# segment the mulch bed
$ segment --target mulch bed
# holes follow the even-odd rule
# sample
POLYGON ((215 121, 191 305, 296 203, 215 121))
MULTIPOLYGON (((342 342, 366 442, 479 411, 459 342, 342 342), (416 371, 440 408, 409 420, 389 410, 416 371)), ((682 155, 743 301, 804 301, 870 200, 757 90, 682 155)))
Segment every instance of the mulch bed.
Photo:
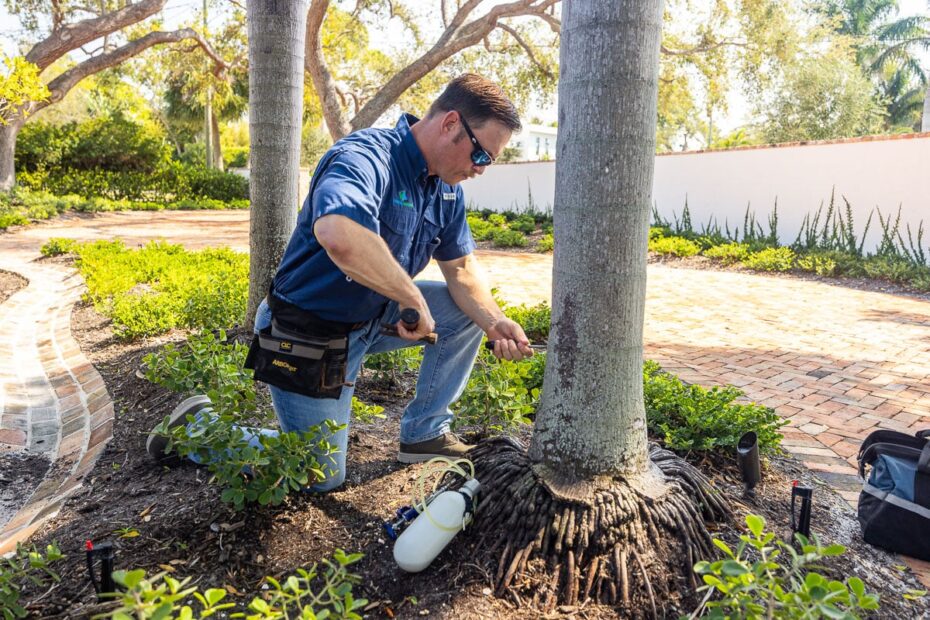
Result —
POLYGON ((6 271, 0 270, 0 303, 4 302, 12 295, 28 285, 28 280, 18 274, 6 271))
MULTIPOLYGON (((150 574, 168 569, 175 577, 192 576, 198 588, 225 587, 234 602, 244 605, 260 591, 263 575, 282 576, 331 554, 337 548, 366 554, 353 568, 363 577, 354 594, 372 601, 366 613, 369 618, 415 618, 498 619, 539 618, 538 613, 517 608, 511 600, 494 598, 490 590, 495 567, 468 536, 460 534, 432 566, 419 575, 406 575, 395 566, 380 523, 410 501, 421 466, 405 466, 395 462, 399 420, 405 402, 412 396, 413 376, 405 376, 393 387, 361 378, 357 393, 364 402, 383 405, 388 418, 371 424, 354 424, 350 438, 347 484, 339 490, 322 496, 295 495, 278 507, 251 508, 237 514, 220 502, 218 489, 208 483, 208 471, 189 464, 169 468, 153 464, 144 451, 145 434, 183 398, 134 376, 143 355, 169 341, 181 341, 183 334, 175 333, 140 344, 125 344, 114 340, 107 321, 85 305, 75 307, 71 328, 82 349, 104 378, 116 407, 114 438, 76 496, 30 541, 41 547, 55 540, 67 557, 55 567, 63 579, 51 590, 27 591, 26 601, 37 618, 83 618, 99 611, 84 567, 83 541, 114 541, 118 548, 116 568, 145 568, 150 574)), ((816 486, 812 526, 824 541, 847 545, 847 554, 829 564, 828 571, 837 578, 860 575, 870 590, 881 594, 883 618, 914 618, 930 614, 926 601, 904 601, 902 593, 920 586, 895 557, 862 543, 854 513, 840 497, 815 479, 799 462, 786 458, 772 459, 754 504, 743 502, 737 470, 727 458, 703 461, 700 466, 733 501, 737 515, 733 526, 721 527, 714 535, 735 542, 747 511, 764 515, 771 529, 786 539, 789 535, 790 480, 798 479, 816 486)), ((584 605, 557 609, 559 618, 618 618, 612 609, 584 605)))

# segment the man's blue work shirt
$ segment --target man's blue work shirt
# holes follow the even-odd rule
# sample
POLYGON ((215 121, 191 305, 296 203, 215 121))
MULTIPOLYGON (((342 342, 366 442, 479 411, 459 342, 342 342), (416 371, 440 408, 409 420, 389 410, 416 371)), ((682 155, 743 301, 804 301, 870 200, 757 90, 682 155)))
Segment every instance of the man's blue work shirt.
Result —
POLYGON ((353 281, 336 266, 314 236, 313 225, 319 217, 331 214, 343 215, 381 236, 400 265, 413 277, 425 268, 431 257, 444 261, 460 258, 472 252, 476 246, 466 221, 463 193, 459 186, 450 186, 435 176, 428 176, 426 162, 409 127, 418 119, 408 114, 401 117, 394 129, 367 129, 356 132, 337 142, 322 158, 315 171, 308 195, 299 214, 297 224, 274 279, 275 296, 328 320, 354 323, 373 319, 380 315, 389 299, 353 281))

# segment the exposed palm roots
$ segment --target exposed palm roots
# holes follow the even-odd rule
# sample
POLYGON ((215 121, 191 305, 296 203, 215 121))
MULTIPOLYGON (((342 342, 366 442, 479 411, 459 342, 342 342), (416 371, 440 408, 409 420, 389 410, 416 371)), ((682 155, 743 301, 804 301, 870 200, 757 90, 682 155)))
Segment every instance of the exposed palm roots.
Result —
POLYGON ((701 472, 671 452, 650 445, 650 458, 666 476, 668 488, 657 500, 648 497, 622 479, 598 489, 589 503, 557 498, 535 472, 524 450, 514 443, 500 439, 483 442, 471 452, 483 488, 479 516, 474 526, 482 542, 477 546, 488 549, 492 557, 499 557, 495 580, 498 594, 511 597, 517 604, 548 612, 558 605, 576 605, 589 601, 616 606, 631 616, 663 617, 680 602, 686 602, 697 586, 692 567, 695 562, 710 555, 711 544, 705 521, 727 519, 731 510, 701 472))

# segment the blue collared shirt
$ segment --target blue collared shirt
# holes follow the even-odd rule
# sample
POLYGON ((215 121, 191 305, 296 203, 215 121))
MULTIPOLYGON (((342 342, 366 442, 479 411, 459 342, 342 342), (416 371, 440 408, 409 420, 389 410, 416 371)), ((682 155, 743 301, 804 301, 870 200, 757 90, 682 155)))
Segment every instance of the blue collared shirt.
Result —
POLYGON ((349 322, 367 321, 380 315, 389 299, 353 281, 336 266, 314 236, 313 225, 319 217, 332 214, 342 215, 380 235, 399 264, 413 277, 425 268, 432 256, 441 261, 453 260, 470 254, 476 246, 467 224, 462 190, 458 185, 450 186, 435 176, 428 176, 426 162, 409 127, 418 119, 405 113, 393 129, 364 129, 343 138, 327 151, 316 168, 308 195, 298 216, 298 221, 274 279, 275 294, 282 299, 316 314, 326 320, 349 322))

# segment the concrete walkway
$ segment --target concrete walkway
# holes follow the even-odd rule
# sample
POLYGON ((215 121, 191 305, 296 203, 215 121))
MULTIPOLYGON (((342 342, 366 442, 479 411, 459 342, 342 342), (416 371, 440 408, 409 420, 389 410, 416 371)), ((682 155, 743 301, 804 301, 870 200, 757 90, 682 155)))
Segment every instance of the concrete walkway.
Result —
MULTIPOLYGON (((930 427, 930 303, 916 299, 851 289, 822 283, 736 272, 689 270, 651 264, 648 274, 645 338, 646 356, 687 381, 704 385, 734 384, 745 391, 748 399, 770 406, 791 423, 784 430, 786 447, 843 494, 854 506, 859 484, 855 477, 855 455, 862 438, 879 427, 911 432, 930 427)), ((199 212, 120 213, 92 216, 71 216, 0 237, 0 268, 18 271, 34 282, 46 277, 63 279, 28 262, 45 240, 56 235, 80 239, 123 238, 130 246, 157 237, 195 247, 226 245, 242 250, 248 250, 248 212, 199 212), (29 264, 30 274, 19 270, 29 264), (9 256, 21 261, 12 266, 9 256)), ((489 281, 509 303, 532 303, 550 298, 552 256, 495 252, 479 252, 489 281)), ((0 344, 18 352, 26 327, 0 332, 0 344)), ((36 364, 39 348, 25 349, 15 364, 19 369, 36 364)), ((42 320, 41 302, 37 296, 31 310, 8 313, 42 320)), ((422 278, 441 278, 435 263, 430 265, 422 278)))

